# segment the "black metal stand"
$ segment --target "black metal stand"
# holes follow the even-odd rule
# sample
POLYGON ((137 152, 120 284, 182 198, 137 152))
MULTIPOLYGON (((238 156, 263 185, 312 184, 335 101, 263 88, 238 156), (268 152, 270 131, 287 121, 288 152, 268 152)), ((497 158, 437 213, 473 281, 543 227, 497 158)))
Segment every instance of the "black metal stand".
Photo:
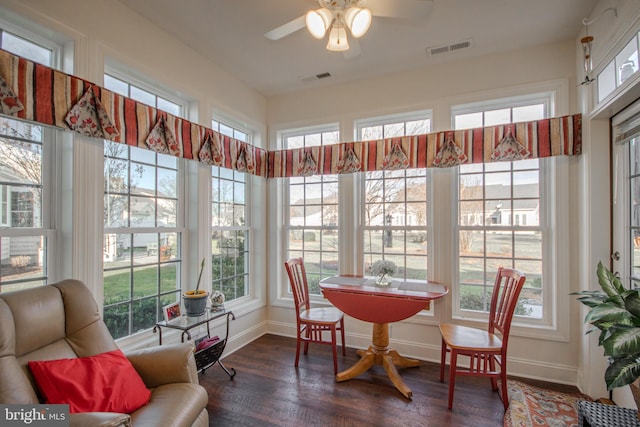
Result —
POLYGON ((226 316, 226 333, 224 338, 212 345, 208 347, 195 352, 194 355, 198 373, 203 373, 217 362, 232 381, 236 373, 234 368, 229 369, 225 367, 220 358, 226 346, 227 340, 229 336, 229 325, 230 319, 235 320, 235 315, 230 311, 225 311, 218 312, 208 312, 204 315, 199 317, 183 317, 177 321, 171 322, 162 321, 157 323, 152 330, 159 333, 159 344, 162 345, 162 327, 181 330, 181 341, 183 343, 186 335, 188 341, 192 339, 190 330, 201 325, 206 325, 207 331, 206 337, 211 338, 210 326, 209 323, 216 319, 226 316))

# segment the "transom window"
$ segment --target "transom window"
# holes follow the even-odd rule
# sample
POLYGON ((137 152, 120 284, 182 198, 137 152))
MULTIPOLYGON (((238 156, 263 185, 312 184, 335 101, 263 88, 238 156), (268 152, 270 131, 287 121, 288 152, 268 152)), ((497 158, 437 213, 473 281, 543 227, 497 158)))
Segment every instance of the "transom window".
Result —
POLYGON ((10 32, 4 30, 0 27, 0 48, 8 51, 14 54, 30 60, 54 68, 57 50, 51 47, 47 47, 42 44, 32 41, 10 32))
MULTIPOLYGON (((289 178, 286 188, 288 205, 286 225, 288 236, 288 258, 300 257, 304 259, 310 294, 320 294, 319 281, 323 278, 338 274, 338 176, 333 174, 289 178)), ((285 148, 302 148, 339 143, 339 133, 336 126, 322 129, 303 130, 284 133, 282 139, 285 148)))

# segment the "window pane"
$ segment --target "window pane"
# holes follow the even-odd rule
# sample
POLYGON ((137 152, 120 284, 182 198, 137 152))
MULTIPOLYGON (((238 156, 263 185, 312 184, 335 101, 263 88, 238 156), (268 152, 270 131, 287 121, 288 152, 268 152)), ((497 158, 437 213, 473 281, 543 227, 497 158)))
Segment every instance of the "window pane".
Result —
POLYGON ((1 48, 22 57, 47 66, 53 66, 53 54, 52 50, 31 42, 27 40, 2 30, 2 41, 1 48))
POLYGON ((621 85, 625 81, 638 70, 638 42, 637 37, 633 37, 629 42, 617 56, 616 55, 615 61, 618 72, 617 75, 617 85, 621 85))
POLYGON ((602 71, 597 77, 598 93, 598 102, 601 102, 608 95, 615 90, 616 86, 616 77, 615 66, 614 61, 611 61, 602 71))

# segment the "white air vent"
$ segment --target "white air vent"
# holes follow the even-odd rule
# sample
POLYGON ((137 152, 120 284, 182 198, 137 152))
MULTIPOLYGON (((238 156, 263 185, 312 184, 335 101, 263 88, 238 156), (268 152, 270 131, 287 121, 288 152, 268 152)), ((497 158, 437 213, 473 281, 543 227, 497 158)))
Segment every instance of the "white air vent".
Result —
POLYGON ((430 47, 426 48, 426 52, 428 56, 432 56, 446 53, 453 52, 458 50, 470 48, 472 44, 472 40, 468 39, 463 41, 447 45, 443 45, 430 47))
POLYGON ((300 80, 303 82, 310 82, 327 78, 331 77, 331 75, 328 71, 323 73, 317 74, 312 76, 304 77, 303 76, 300 80))

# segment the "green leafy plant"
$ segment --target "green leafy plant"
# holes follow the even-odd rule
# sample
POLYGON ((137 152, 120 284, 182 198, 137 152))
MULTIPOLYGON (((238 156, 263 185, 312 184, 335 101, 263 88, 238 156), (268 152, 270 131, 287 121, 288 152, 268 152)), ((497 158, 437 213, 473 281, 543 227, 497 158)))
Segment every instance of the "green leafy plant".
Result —
POLYGON ((599 345, 603 347, 605 356, 608 356, 611 362, 605 373, 605 380, 608 390, 630 384, 640 377, 640 289, 625 289, 620 280, 600 262, 597 268, 597 276, 602 291, 584 291, 572 293, 572 295, 580 295, 578 301, 591 308, 585 318, 585 322, 595 327, 586 333, 599 330, 599 345))

